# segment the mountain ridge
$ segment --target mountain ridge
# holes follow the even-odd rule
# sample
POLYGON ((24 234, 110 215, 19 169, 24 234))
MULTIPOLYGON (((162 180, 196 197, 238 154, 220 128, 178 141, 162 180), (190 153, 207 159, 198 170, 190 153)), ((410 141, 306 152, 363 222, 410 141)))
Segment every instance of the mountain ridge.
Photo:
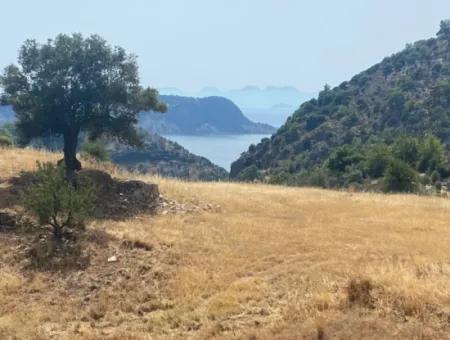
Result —
POLYGON ((186 135, 211 134, 266 134, 273 133, 276 129, 268 124, 251 122, 242 112, 237 105, 227 98, 216 96, 212 96, 201 98, 188 97, 175 95, 161 95, 160 99, 168 105, 168 113, 162 114, 151 112, 140 114, 139 125, 150 131, 161 134, 182 134, 186 135))
POLYGON ((430 130, 441 139, 447 146, 450 142, 450 116, 449 111, 450 95, 450 22, 443 21, 436 38, 421 40, 407 46, 404 50, 394 54, 332 89, 327 85, 318 97, 305 102, 288 118, 286 122, 271 138, 267 138, 257 145, 253 145, 231 166, 231 176, 237 178, 247 168, 255 168, 264 176, 281 172, 293 174, 322 165, 338 146, 348 144, 368 145, 377 140, 385 140, 401 133, 421 135, 430 130))

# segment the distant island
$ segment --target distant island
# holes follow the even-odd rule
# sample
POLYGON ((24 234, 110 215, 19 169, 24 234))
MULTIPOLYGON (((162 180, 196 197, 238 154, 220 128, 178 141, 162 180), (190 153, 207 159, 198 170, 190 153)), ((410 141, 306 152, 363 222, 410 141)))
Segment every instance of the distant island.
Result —
POLYGON ((166 114, 152 113, 141 113, 139 121, 140 127, 155 133, 168 135, 172 134, 191 135, 218 134, 270 134, 275 132, 276 128, 267 124, 254 122, 248 119, 242 112, 237 105, 230 100, 226 98, 216 96, 201 98, 196 98, 171 95, 163 95, 159 98, 168 105, 168 110, 166 114))
POLYGON ((198 91, 186 91, 173 87, 161 87, 158 89, 161 95, 173 95, 195 97, 199 97, 218 96, 227 98, 234 102, 248 118, 252 120, 269 124, 278 127, 282 125, 290 114, 298 108, 299 104, 313 97, 317 96, 317 92, 307 92, 301 91, 292 86, 268 86, 264 88, 256 86, 247 86, 238 89, 224 90, 210 86, 205 87, 198 91))

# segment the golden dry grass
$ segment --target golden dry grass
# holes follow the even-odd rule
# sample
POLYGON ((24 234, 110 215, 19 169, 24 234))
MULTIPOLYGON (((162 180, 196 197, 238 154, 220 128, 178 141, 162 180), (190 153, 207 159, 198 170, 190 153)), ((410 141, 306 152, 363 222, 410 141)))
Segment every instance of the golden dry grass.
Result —
MULTIPOLYGON (((133 253, 129 261, 116 264, 133 274, 126 283, 121 281, 113 287, 104 287, 94 301, 81 303, 83 295, 77 290, 58 289, 74 278, 50 273, 30 273, 10 264, 0 266, 0 300, 6 302, 0 308, 0 335, 19 338, 108 339, 191 338, 294 339, 369 338, 450 339, 450 200, 412 195, 393 195, 350 193, 315 189, 229 183, 191 183, 168 179, 131 174, 109 167, 114 176, 135 178, 158 183, 163 194, 180 202, 218 204, 220 210, 191 214, 172 214, 153 216, 140 216, 124 221, 96 220, 90 226, 90 230, 104 230, 116 240, 137 240, 158 246, 160 257, 143 257, 140 252, 133 253), (133 266, 141 266, 151 259, 154 273, 152 284, 144 283, 133 266), (144 306, 145 294, 158 294, 157 304, 136 312, 134 306, 144 306)), ((0 151, 0 178, 6 179, 22 170, 33 170, 36 160, 56 160, 59 156, 47 152, 11 149, 0 151)), ((90 266, 92 280, 104 264, 97 261, 90 266)), ((13 249, 1 241, 0 252, 5 259, 13 249)), ((107 251, 113 253, 114 244, 107 251)))

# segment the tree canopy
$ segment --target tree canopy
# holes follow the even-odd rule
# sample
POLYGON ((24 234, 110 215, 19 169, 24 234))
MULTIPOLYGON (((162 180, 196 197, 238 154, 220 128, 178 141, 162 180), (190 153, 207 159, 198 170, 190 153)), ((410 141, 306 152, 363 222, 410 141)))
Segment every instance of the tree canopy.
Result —
POLYGON ((50 39, 42 45, 35 40, 27 40, 19 50, 18 65, 7 66, 0 78, 0 84, 3 88, 2 103, 12 105, 18 119, 17 127, 21 142, 25 145, 34 138, 49 135, 62 135, 64 140, 64 161, 69 172, 82 167, 76 158, 78 138, 80 132, 85 132, 89 137, 94 139, 102 135, 108 134, 127 144, 138 144, 140 139, 135 127, 138 112, 151 110, 161 112, 166 112, 166 105, 159 101, 156 89, 142 87, 139 82, 138 67, 135 55, 127 54, 122 47, 113 47, 98 35, 92 35, 86 38, 79 34, 68 35, 60 34, 54 39, 50 39))

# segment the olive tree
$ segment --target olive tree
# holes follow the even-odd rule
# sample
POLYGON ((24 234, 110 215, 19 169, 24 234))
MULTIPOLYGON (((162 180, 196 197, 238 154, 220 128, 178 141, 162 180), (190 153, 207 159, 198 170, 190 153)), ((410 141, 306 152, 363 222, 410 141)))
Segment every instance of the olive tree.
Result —
POLYGON ((79 133, 83 132, 94 139, 102 135, 108 134, 128 144, 138 144, 140 139, 135 127, 137 122, 137 114, 142 111, 152 111, 165 112, 166 108, 165 104, 159 101, 157 90, 150 88, 144 88, 139 84, 138 67, 135 55, 127 54, 122 47, 113 47, 96 34, 85 38, 80 34, 67 35, 61 34, 54 39, 50 39, 42 45, 34 40, 27 40, 19 50, 18 65, 7 66, 0 78, 0 84, 3 89, 2 103, 11 105, 16 113, 18 134, 22 143, 27 145, 33 138, 51 135, 63 136, 64 143, 64 160, 68 177, 82 167, 76 156, 79 133))

